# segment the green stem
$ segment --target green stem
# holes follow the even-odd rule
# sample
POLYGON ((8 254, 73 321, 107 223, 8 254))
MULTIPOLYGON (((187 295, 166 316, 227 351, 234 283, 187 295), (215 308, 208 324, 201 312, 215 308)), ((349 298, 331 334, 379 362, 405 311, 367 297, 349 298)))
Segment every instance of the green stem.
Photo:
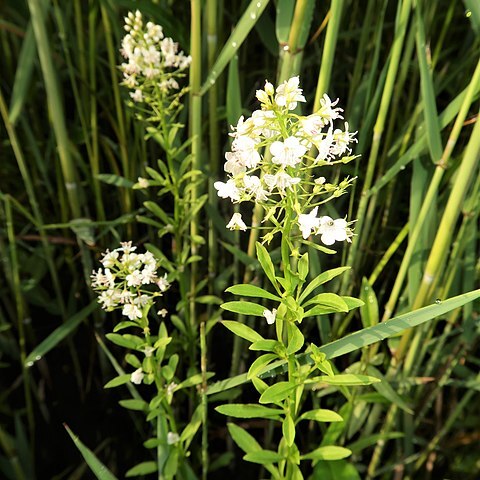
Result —
POLYGON ((313 110, 314 112, 318 110, 320 106, 320 100, 322 97, 328 90, 330 82, 338 35, 339 28, 343 10, 344 0, 332 0, 330 10, 330 16, 326 33, 325 42, 322 55, 321 68, 319 72, 313 110))

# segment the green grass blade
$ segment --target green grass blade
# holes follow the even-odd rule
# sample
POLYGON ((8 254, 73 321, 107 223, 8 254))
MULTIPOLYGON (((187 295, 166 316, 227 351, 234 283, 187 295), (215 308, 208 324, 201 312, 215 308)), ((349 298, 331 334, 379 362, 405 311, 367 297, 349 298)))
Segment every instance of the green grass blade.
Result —
POLYGON ((74 315, 67 321, 55 330, 44 340, 26 357, 25 364, 27 367, 31 367, 35 361, 37 361, 43 356, 58 345, 61 341, 73 332, 83 320, 97 308, 98 304, 96 300, 94 300, 87 306, 74 315))
POLYGON ((214 84, 219 76, 234 56, 253 27, 269 2, 269 0, 252 0, 235 28, 226 42, 219 55, 208 76, 200 90, 199 95, 201 96, 207 92, 210 87, 214 84))
POLYGON ((30 23, 27 28, 25 36, 18 61, 10 104, 9 111, 9 120, 14 125, 22 110, 28 95, 28 91, 33 70, 35 63, 36 50, 35 39, 31 23, 30 23))
MULTIPOLYGON (((346 354, 399 334, 408 329, 421 325, 435 318, 462 306, 480 297, 480 289, 453 297, 438 304, 434 304, 399 316, 389 320, 353 333, 319 348, 325 354, 327 359, 332 359, 346 354)), ((248 382, 246 373, 211 384, 207 391, 208 395, 220 392, 248 382)), ((283 372, 286 365, 284 361, 279 361, 270 365, 268 371, 264 371, 260 376, 271 376, 283 372)), ((311 359, 308 354, 301 354, 296 358, 301 362, 307 362, 311 359)))
POLYGON ((416 13, 415 17, 416 23, 416 44, 421 82, 421 93, 426 131, 431 158, 433 163, 437 162, 441 159, 443 151, 438 114, 435 99, 435 93, 431 73, 428 65, 425 35, 423 20, 420 8, 420 2, 417 2, 415 7, 416 13))
POLYGON ((95 455, 90 449, 83 444, 80 440, 70 429, 65 423, 64 426, 88 465, 97 478, 99 480, 118 480, 107 468, 95 455))

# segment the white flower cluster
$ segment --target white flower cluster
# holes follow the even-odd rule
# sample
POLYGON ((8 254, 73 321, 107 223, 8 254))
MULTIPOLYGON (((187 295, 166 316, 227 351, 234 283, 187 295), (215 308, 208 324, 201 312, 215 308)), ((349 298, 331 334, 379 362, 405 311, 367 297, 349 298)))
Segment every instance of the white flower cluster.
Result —
MULTIPOLYGON (((318 199, 318 195, 331 194, 336 187, 325 183, 325 177, 314 178, 314 170, 318 167, 346 160, 337 158, 351 153, 350 143, 357 141, 345 122, 345 130, 334 129, 333 122, 341 118, 342 109, 337 107, 338 99, 334 102, 325 94, 321 100, 321 108, 310 116, 299 116, 293 112, 299 102, 305 102, 298 75, 284 82, 275 89, 267 80, 264 89, 256 91, 256 97, 261 103, 261 109, 255 111, 246 120, 242 115, 233 131, 232 151, 226 152, 224 169, 230 178, 225 182, 215 182, 214 186, 220 198, 228 198, 233 202, 253 201, 262 205, 269 212, 276 211, 275 215, 267 214, 270 219, 281 213, 290 198, 290 204, 296 213, 297 223, 305 240, 312 233, 321 235, 321 241, 329 246, 336 241, 349 240, 353 234, 344 219, 333 220, 329 217, 320 217, 313 220, 312 214, 316 215, 319 205, 325 202, 318 199), (312 208, 313 212, 305 216, 305 211, 312 208), (310 155, 314 150, 319 153, 314 157, 310 155)), ((226 227, 244 231, 247 227, 237 212, 226 227)), ((342 193, 338 187, 336 196, 342 193)))
POLYGON ((121 307, 123 315, 134 321, 142 318, 144 307, 152 305, 155 297, 162 295, 170 286, 166 275, 159 277, 157 271, 159 265, 151 252, 135 253, 136 247, 132 246, 132 242, 122 242, 121 247, 111 251, 107 251, 102 257, 101 262, 104 267, 92 272, 91 279, 92 288, 99 293, 99 303, 107 312, 121 307), (154 286, 155 290, 151 291, 147 286, 154 286))
POLYGON ((124 76, 123 84, 132 89, 130 95, 134 102, 144 102, 144 93, 142 86, 149 80, 154 81, 155 85, 164 91, 180 88, 174 74, 188 67, 191 62, 191 57, 178 50, 178 44, 168 37, 164 37, 162 26, 149 22, 144 26, 141 12, 137 10, 134 14, 130 11, 125 19, 124 29, 128 32, 122 40, 121 54, 127 61, 120 66, 124 76))

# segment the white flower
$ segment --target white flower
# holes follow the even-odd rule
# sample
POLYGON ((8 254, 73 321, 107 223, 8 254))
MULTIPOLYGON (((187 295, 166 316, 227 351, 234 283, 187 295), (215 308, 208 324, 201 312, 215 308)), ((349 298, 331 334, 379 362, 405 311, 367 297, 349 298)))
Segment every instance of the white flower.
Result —
POLYGON ((337 104, 339 100, 338 97, 333 103, 326 93, 320 100, 321 108, 315 113, 323 118, 324 126, 328 123, 332 123, 334 119, 340 118, 340 119, 344 118, 339 113, 343 111, 341 108, 334 108, 337 104))
POLYGON ((127 303, 123 306, 122 313, 123 315, 128 317, 132 321, 137 319, 138 318, 142 318, 142 311, 135 305, 131 303, 127 303))
POLYGON ((180 439, 180 437, 178 433, 170 432, 168 432, 167 437, 167 443, 168 445, 172 445, 178 443, 180 439))
POLYGON ((115 250, 111 252, 108 249, 101 260, 101 262, 105 268, 111 268, 115 265, 117 260, 119 256, 119 252, 115 250))
POLYGON ((338 156, 343 154, 347 151, 351 154, 351 150, 348 146, 350 142, 358 142, 354 137, 357 132, 350 133, 348 130, 349 126, 347 122, 345 122, 345 131, 339 130, 341 129, 336 129, 333 133, 333 138, 336 143, 332 149, 332 153, 338 156))
POLYGON ((233 151, 238 152, 241 161, 246 167, 251 168, 255 168, 261 160, 260 156, 256 149, 256 142, 251 138, 245 135, 239 136, 233 141, 232 146, 233 151))
POLYGON ((230 221, 229 222, 225 227, 231 230, 240 230, 244 231, 248 228, 244 222, 240 213, 234 213, 230 221))
POLYGON ((292 177, 284 171, 278 171, 275 175, 267 174, 264 175, 263 179, 265 183, 271 192, 275 186, 281 194, 285 194, 285 189, 290 188, 294 185, 298 184, 302 180, 297 177, 292 177))
POLYGON ((149 187, 149 180, 142 177, 138 177, 137 182, 137 183, 134 188, 143 189, 145 189, 149 187))
POLYGON ((141 368, 136 369, 131 375, 130 379, 132 383, 137 384, 141 384, 143 380, 144 376, 144 374, 141 368))
POLYGON ((267 193, 262 187, 260 178, 256 176, 252 175, 245 175, 243 179, 244 180, 245 188, 247 192, 254 196, 256 202, 262 202, 267 200, 267 193))
POLYGON ((314 183, 318 185, 322 185, 325 184, 326 180, 326 178, 322 176, 323 177, 319 177, 314 180, 314 183))
POLYGON ((147 358, 151 357, 155 349, 153 346, 146 346, 144 349, 144 353, 147 358))
POLYGON ((302 94, 302 89, 299 88, 299 76, 295 76, 284 82, 276 89, 275 101, 278 106, 286 106, 290 111, 296 108, 298 102, 306 102, 305 98, 302 94))
POLYGON ((246 171, 246 166, 240 153, 241 152, 226 152, 225 157, 227 161, 225 162, 224 167, 225 172, 229 173, 234 176, 235 176, 246 171))
POLYGON ((300 214, 298 218, 298 222, 303 238, 306 239, 310 236, 313 230, 315 231, 320 225, 320 219, 316 217, 318 210, 318 205, 308 214, 300 214))
POLYGON ((156 270, 156 266, 146 265, 142 270, 140 273, 141 275, 141 284, 147 284, 154 283, 157 279, 156 270))
POLYGON ((142 275, 139 270, 135 270, 130 274, 126 276, 127 286, 132 287, 140 286, 142 283, 142 275))
POLYGON ((286 138, 283 142, 279 141, 273 142, 270 147, 270 153, 273 155, 272 162, 276 164, 280 164, 284 166, 294 166, 301 162, 301 157, 306 153, 307 149, 305 146, 301 145, 299 139, 293 136, 286 138))
POLYGON ((137 89, 133 92, 128 93, 134 102, 143 102, 143 95, 142 90, 138 89, 137 89))
POLYGON ((271 311, 267 309, 266 308, 263 312, 263 316, 264 316, 267 322, 267 324, 271 324, 275 323, 277 311, 277 309, 272 309, 271 311))
POLYGON ((331 245, 335 243, 335 241, 346 241, 351 242, 350 237, 353 235, 351 230, 348 228, 348 224, 345 219, 338 219, 334 220, 328 216, 323 216, 319 218, 319 225, 317 229, 316 233, 321 234, 321 241, 326 245, 331 245))
POLYGON ((318 154, 315 161, 324 160, 328 161, 333 158, 335 154, 333 151, 335 147, 334 138, 331 127, 328 131, 324 137, 320 135, 313 139, 312 140, 314 144, 318 150, 318 154))
POLYGON ((170 284, 167 280, 167 274, 165 274, 163 278, 162 276, 157 282, 157 285, 159 288, 161 292, 165 292, 170 286, 170 284))
POLYGON ((232 201, 239 200, 240 198, 240 190, 236 186, 234 180, 230 179, 226 183, 220 182, 215 182, 214 187, 217 191, 218 196, 222 198, 231 198, 232 201))
POLYGON ((160 310, 156 313, 163 318, 165 318, 168 313, 168 311, 164 308, 160 310))

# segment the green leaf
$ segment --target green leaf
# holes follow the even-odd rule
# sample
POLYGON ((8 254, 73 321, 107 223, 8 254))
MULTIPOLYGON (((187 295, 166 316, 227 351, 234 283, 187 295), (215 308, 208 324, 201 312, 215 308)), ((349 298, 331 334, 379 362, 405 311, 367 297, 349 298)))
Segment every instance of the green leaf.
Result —
POLYGON ((229 63, 227 83, 226 104, 227 120, 229 125, 235 125, 242 114, 242 100, 238 61, 238 55, 234 54, 229 63))
POLYGON ((106 338, 115 344, 126 348, 135 349, 142 341, 142 340, 132 335, 123 335, 111 333, 110 334, 106 334, 106 338))
POLYGON ((309 270, 309 260, 308 253, 306 253, 300 257, 298 264, 298 272, 300 280, 303 282, 306 278, 308 274, 309 270))
POLYGON ((343 298, 336 294, 332 293, 320 293, 309 300, 303 304, 303 306, 312 305, 316 305, 329 307, 337 311, 342 312, 348 312, 348 306, 343 299, 343 298))
POLYGON ((431 72, 428 65, 427 54, 427 48, 425 37, 424 22, 424 18, 421 13, 421 4, 417 3, 415 7, 415 14, 416 49, 417 53, 421 84, 421 95, 427 139, 432 162, 436 165, 442 157, 443 151, 443 147, 441 137, 441 131, 435 99, 436 96, 433 82, 431 72))
POLYGON ((354 465, 344 460, 327 461, 321 460, 316 463, 311 480, 362 480, 354 465))
POLYGON ((352 451, 344 447, 336 446, 323 446, 318 448, 313 451, 301 456, 301 459, 308 460, 306 459, 315 460, 337 460, 345 458, 351 455, 352 451))
POLYGON ((156 462, 152 461, 147 461, 139 464, 128 470, 125 475, 127 477, 131 477, 150 474, 156 472, 158 470, 156 462))
POLYGON ((286 44, 288 41, 292 22, 295 4, 296 3, 289 0, 279 0, 277 4, 276 19, 275 29, 277 38, 279 44, 286 44))
POLYGON ((341 296, 341 297, 346 304, 348 308, 349 311, 362 306, 364 303, 363 301, 354 297, 346 296, 341 296))
POLYGON ((203 96, 216 81, 219 76, 236 53, 251 30, 267 5, 270 0, 252 0, 221 50, 207 78, 202 86, 199 94, 203 96))
POLYGON ((254 342, 259 341, 264 339, 260 334, 248 326, 236 321, 223 320, 221 323, 236 335, 249 341, 254 342))
POLYGON ((256 246, 257 258, 261 266, 267 277, 275 288, 276 288, 278 292, 278 283, 276 279, 275 273, 275 269, 272 261, 265 247, 260 243, 256 241, 256 246))
POLYGON ((269 418, 276 417, 284 412, 283 410, 266 407, 260 405, 254 404, 227 404, 216 407, 215 410, 224 415, 230 416, 236 418, 269 418))
POLYGON ((349 386, 364 385, 368 385, 382 381, 375 377, 366 375, 350 374, 338 374, 332 377, 327 375, 314 377, 310 379, 306 380, 306 383, 326 383, 330 385, 344 385, 349 386))
POLYGON ((338 422, 343 421, 343 418, 337 413, 331 410, 325 409, 317 409, 306 412, 299 417, 298 421, 305 420, 311 420, 321 422, 338 422))
POLYGON ((261 351, 274 352, 279 349, 278 348, 282 346, 282 343, 278 341, 270 339, 262 339, 251 344, 249 348, 250 350, 257 351, 261 351))
POLYGON ((132 374, 124 374, 116 377, 111 380, 105 384, 104 388, 111 388, 126 384, 130 381, 131 375, 132 374))
POLYGON ((264 368, 272 361, 277 359, 279 357, 275 354, 271 353, 267 353, 258 357, 251 365, 248 371, 247 376, 248 379, 251 379, 261 373, 264 368))
POLYGON ((299 329, 295 324, 287 324, 288 340, 288 346, 286 352, 287 356, 295 353, 303 347, 305 340, 303 335, 299 329))
POLYGON ((227 423, 227 427, 232 438, 237 445, 242 450, 246 453, 251 453, 257 451, 261 451, 262 449, 260 445, 253 436, 249 434, 246 430, 232 423, 227 423))
POLYGON ((73 434, 73 433, 68 426, 64 424, 64 426, 88 465, 93 473, 94 473, 98 480, 118 480, 107 468, 102 462, 100 462, 92 451, 81 442, 77 436, 73 434))
POLYGON ((340 267, 323 272, 317 277, 309 283, 299 298, 299 302, 300 304, 317 288, 321 285, 331 280, 337 276, 350 269, 350 267, 340 267))
POLYGON ((172 224, 174 223, 173 219, 169 216, 166 213, 158 204, 152 201, 144 201, 144 206, 158 218, 163 221, 165 225, 172 224))
POLYGON ((295 424, 290 414, 291 413, 287 413, 284 420, 282 424, 282 433, 286 443, 289 448, 293 445, 295 438, 295 424))
POLYGON ((270 450, 260 450, 262 451, 257 451, 246 454, 243 458, 247 461, 255 463, 263 464, 264 465, 273 463, 281 461, 284 457, 278 453, 270 450))
POLYGON ((119 187, 130 188, 134 185, 134 182, 125 178, 121 176, 109 173, 103 174, 96 174, 96 178, 102 182, 107 184, 112 185, 119 187))
POLYGON ((394 439, 402 438, 406 435, 401 432, 389 432, 383 433, 370 435, 361 438, 357 441, 349 445, 349 449, 355 454, 360 453, 364 449, 375 444, 380 441, 386 442, 387 440, 394 439))
POLYGON ((378 324, 379 320, 379 314, 377 298, 375 293, 373 289, 369 283, 367 278, 364 277, 362 280, 361 292, 360 297, 364 304, 364 305, 360 307, 360 312, 362 324, 365 328, 378 324))
POLYGON ((119 404, 125 408, 131 410, 148 412, 148 405, 145 401, 137 399, 127 399, 125 400, 121 400, 120 399, 119 404))
MULTIPOLYGON (((176 386, 174 390, 175 391, 185 388, 187 388, 202 383, 202 375, 200 372, 199 374, 195 374, 189 377, 185 380, 176 386)), ((213 372, 207 372, 206 375, 207 380, 215 375, 213 372)))
POLYGON ((227 302, 221 305, 220 307, 225 310, 235 313, 243 314, 244 315, 263 316, 263 312, 265 311, 265 307, 252 302, 242 301, 234 301, 230 302, 227 302))
POLYGON ((226 291, 240 296, 253 297, 263 298, 276 301, 281 301, 281 297, 273 294, 260 287, 248 284, 240 284, 227 288, 226 291))
POLYGON ((52 349, 57 346, 60 342, 74 331, 82 321, 90 315, 98 306, 97 300, 93 300, 88 306, 84 308, 74 315, 62 325, 56 329, 44 340, 28 355, 25 361, 25 364, 28 368, 32 366, 34 362, 39 360, 52 349))
POLYGON ((280 402, 289 396, 292 392, 295 389, 296 385, 289 382, 283 381, 270 386, 265 391, 260 397, 259 402, 263 404, 270 403, 275 403, 280 402))

